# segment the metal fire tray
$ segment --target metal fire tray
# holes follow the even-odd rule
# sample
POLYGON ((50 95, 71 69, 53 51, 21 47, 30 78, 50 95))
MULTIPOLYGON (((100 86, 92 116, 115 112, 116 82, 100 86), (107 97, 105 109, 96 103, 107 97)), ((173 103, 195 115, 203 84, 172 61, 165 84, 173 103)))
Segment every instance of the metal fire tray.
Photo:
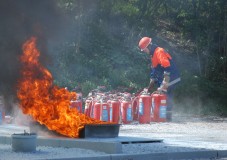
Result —
POLYGON ((80 138, 113 138, 118 137, 119 132, 120 124, 89 124, 85 125, 83 129, 80 130, 79 135, 80 138))

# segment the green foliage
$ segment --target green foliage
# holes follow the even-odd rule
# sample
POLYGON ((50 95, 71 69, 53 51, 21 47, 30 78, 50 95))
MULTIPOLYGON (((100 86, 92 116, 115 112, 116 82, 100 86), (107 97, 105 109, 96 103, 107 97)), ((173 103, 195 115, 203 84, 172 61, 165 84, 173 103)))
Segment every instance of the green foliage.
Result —
POLYGON ((203 103, 205 107, 209 108, 209 110, 204 110, 208 112, 208 114, 212 114, 212 110, 216 112, 216 113, 220 115, 227 116, 227 108, 226 110, 227 99, 223 97, 227 97, 227 84, 225 83, 215 82, 207 80, 204 76, 200 81, 200 89, 204 94, 205 95, 201 96, 201 100, 203 103))
POLYGON ((109 89, 115 89, 121 86, 128 88, 132 88, 133 92, 147 86, 149 82, 149 57, 142 55, 137 47, 138 40, 144 36, 151 36, 155 42, 161 44, 168 49, 175 52, 177 57, 184 57, 181 63, 180 67, 182 71, 181 75, 183 80, 177 89, 175 97, 178 105, 187 110, 205 114, 215 113, 223 115, 227 115, 226 96, 226 81, 227 31, 227 1, 223 0, 209 0, 205 1, 197 0, 172 0, 168 1, 152 0, 117 0, 113 1, 99 0, 71 0, 63 1, 58 1, 60 7, 73 22, 70 32, 72 37, 66 41, 56 49, 57 51, 53 57, 54 61, 54 66, 49 66, 53 74, 56 83, 61 86, 67 86, 72 89, 79 84, 83 87, 84 96, 91 90, 96 88, 100 85, 108 86, 109 89), (186 63, 188 55, 196 57, 193 61, 195 70, 191 70, 186 63))
POLYGON ((88 81, 84 81, 86 82, 82 83, 81 88, 82 86, 83 91, 82 89, 83 93, 86 93, 85 96, 92 90, 96 88, 97 88, 97 84, 93 83, 95 82, 88 81))
POLYGON ((180 110, 185 112, 197 114, 214 115, 218 115, 227 116, 227 108, 226 110, 227 99, 225 98, 227 95, 227 85, 226 83, 214 82, 209 80, 205 77, 200 77, 196 75, 192 75, 192 74, 186 71, 185 70, 182 74, 182 80, 175 93, 175 98, 176 106, 177 110, 180 110))
POLYGON ((113 8, 112 6, 112 10, 116 15, 116 13, 119 14, 124 14, 128 16, 134 16, 138 14, 139 10, 139 8, 137 6, 133 5, 139 1, 137 0, 133 0, 123 1, 119 1, 119 0, 115 2, 113 8))

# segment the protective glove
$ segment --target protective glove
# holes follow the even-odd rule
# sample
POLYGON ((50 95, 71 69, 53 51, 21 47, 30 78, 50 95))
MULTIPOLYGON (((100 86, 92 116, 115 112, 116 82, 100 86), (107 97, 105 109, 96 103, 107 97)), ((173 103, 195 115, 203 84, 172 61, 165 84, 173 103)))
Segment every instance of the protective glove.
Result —
POLYGON ((167 90, 169 85, 170 77, 170 73, 165 71, 163 77, 164 75, 164 78, 161 85, 157 90, 160 92, 168 93, 167 92, 167 90))
POLYGON ((154 79, 150 79, 150 82, 148 88, 147 86, 148 91, 150 91, 154 88, 155 80, 154 79))
POLYGON ((164 81, 163 81, 161 85, 157 90, 159 92, 167 93, 168 85, 168 83, 164 81))
POLYGON ((148 88, 144 88, 143 91, 144 93, 148 93, 148 88))

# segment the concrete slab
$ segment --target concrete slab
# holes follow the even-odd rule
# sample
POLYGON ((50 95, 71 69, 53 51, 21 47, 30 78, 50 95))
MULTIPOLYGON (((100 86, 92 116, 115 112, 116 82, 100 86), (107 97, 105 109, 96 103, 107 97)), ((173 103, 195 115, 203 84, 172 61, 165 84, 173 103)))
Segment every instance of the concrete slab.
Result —
POLYGON ((77 140, 88 141, 95 141, 99 142, 97 141, 108 142, 118 142, 124 144, 139 143, 150 143, 159 142, 163 142, 163 139, 153 138, 155 139, 149 138, 138 137, 122 136, 117 136, 119 137, 111 138, 87 138, 83 139, 83 138, 77 140))
MULTIPOLYGON (((178 152, 170 153, 156 153, 138 154, 113 154, 101 156, 89 157, 78 157, 68 158, 64 158, 64 160, 98 160, 96 159, 103 160, 153 160, 151 159, 158 160, 165 160, 172 159, 176 160, 185 159, 218 159, 221 157, 218 157, 219 153, 219 151, 199 151, 197 152, 188 152, 176 153, 178 152)), ((49 160, 61 160, 61 158, 57 159, 54 159, 50 158, 49 160)), ((222 151, 223 154, 223 152, 227 153, 227 149, 226 151, 222 151)), ((45 159, 47 160, 49 159, 45 159)))
MULTIPOLYGON (((111 160, 127 159, 138 160, 148 160, 152 159, 156 160, 156 159, 160 160, 175 159, 173 160, 182 159, 216 159, 221 158, 217 155, 220 155, 220 151, 194 151, 196 152, 182 152, 162 153, 157 153, 139 154, 132 154, 128 155, 124 154, 112 155, 111 160)), ((225 154, 227 153, 227 150, 223 151, 221 151, 224 155, 225 154)))
MULTIPOLYGON (((219 150, 221 151, 218 151, 218 158, 221 158, 227 157, 227 151, 223 150, 219 150)), ((226 158, 226 159, 227 159, 227 158, 226 158)))
POLYGON ((212 159, 217 158, 217 151, 195 151, 193 152, 188 152, 172 153, 168 153, 167 156, 168 159, 196 159, 201 158, 212 159))
MULTIPOLYGON (((117 154, 122 153, 122 144, 139 143, 145 143, 160 142, 163 140, 157 139, 141 138, 135 137, 131 137, 121 136, 113 138, 70 138, 54 135, 50 135, 46 134, 45 136, 38 136, 37 139, 37 145, 40 146, 58 147, 77 148, 89 149, 104 152, 110 154, 117 154)), ((11 135, 14 133, 22 133, 25 131, 29 132, 29 128, 25 126, 19 126, 11 124, 9 125, 1 125, 0 128, 1 134, 0 139, 0 143, 5 144, 11 144, 11 135)))
MULTIPOLYGON (((74 148, 78 148, 89 149, 104 152, 109 154, 113 154, 122 153, 122 145, 120 142, 116 142, 112 141, 113 142, 102 141, 98 141, 84 140, 78 139, 60 138, 48 138, 38 137, 37 140, 37 145, 40 146, 59 147, 74 148)), ((0 136, 0 143, 3 144, 11 144, 11 137, 9 136, 0 136)))
MULTIPOLYGON (((39 137, 41 136, 37 137, 37 145, 40 146, 58 147, 77 148, 89 149, 104 152, 110 154, 117 154, 122 153, 122 144, 137 143, 145 143, 160 142, 163 140, 153 139, 144 138, 132 137, 127 137, 107 138, 86 138, 84 139, 80 138, 76 139, 68 138, 56 137, 52 138, 48 137, 39 137)), ((3 144, 11 144, 11 136, 0 136, 0 143, 3 144)))

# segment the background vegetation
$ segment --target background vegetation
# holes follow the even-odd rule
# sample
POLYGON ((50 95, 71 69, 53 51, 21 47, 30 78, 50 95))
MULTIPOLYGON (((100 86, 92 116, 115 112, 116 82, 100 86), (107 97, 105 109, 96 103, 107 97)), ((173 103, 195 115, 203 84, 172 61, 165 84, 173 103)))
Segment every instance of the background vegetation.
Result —
POLYGON ((124 87, 128 92, 134 92, 147 86, 149 81, 149 58, 141 54, 137 46, 139 39, 144 36, 149 36, 153 38, 153 42, 163 47, 167 50, 174 56, 181 71, 182 81, 175 94, 176 106, 184 111, 206 114, 212 114, 227 115, 227 85, 226 81, 227 65, 227 2, 224 0, 170 0, 166 1, 152 0, 116 0, 112 1, 98 0, 65 0, 59 2, 59 6, 73 22, 72 29, 70 30, 72 37, 58 48, 57 56, 55 55, 54 67, 50 65, 56 83, 61 86, 66 86, 72 89, 76 86, 81 85, 84 95, 87 95, 89 91, 100 85, 106 85, 110 90, 124 87))
POLYGON ((67 86, 71 89, 79 85, 81 86, 85 95, 91 90, 100 85, 108 86, 110 90, 123 87, 130 92, 134 92, 147 86, 149 81, 149 58, 141 54, 137 46, 139 39, 144 36, 149 36, 153 38, 153 42, 165 48, 174 56, 181 71, 182 81, 175 94, 176 108, 189 112, 194 112, 204 114, 212 114, 227 115, 227 85, 226 81, 227 59, 227 2, 224 0, 170 0, 166 1, 152 0, 116 0, 112 1, 98 0, 87 0, 65 1, 59 1, 59 7, 64 10, 74 23, 71 32, 73 38, 58 47, 60 51, 56 57, 55 67, 51 67, 57 84, 61 86, 67 86))
POLYGON ((144 36, 152 36, 153 42, 164 48, 177 59, 176 61, 181 73, 182 80, 175 93, 176 108, 186 112, 191 112, 203 114, 214 114, 227 116, 227 27, 227 0, 221 0, 131 0, 58 0, 57 3, 59 12, 61 12, 70 23, 65 24, 67 28, 67 34, 62 35, 63 42, 58 43, 58 45, 49 45, 51 62, 47 67, 51 70, 56 84, 62 87, 67 87, 71 90, 77 86, 81 86, 85 97, 92 89, 105 85, 109 90, 120 89, 133 93, 147 86, 149 82, 149 57, 141 53, 137 46, 140 39, 144 36))

